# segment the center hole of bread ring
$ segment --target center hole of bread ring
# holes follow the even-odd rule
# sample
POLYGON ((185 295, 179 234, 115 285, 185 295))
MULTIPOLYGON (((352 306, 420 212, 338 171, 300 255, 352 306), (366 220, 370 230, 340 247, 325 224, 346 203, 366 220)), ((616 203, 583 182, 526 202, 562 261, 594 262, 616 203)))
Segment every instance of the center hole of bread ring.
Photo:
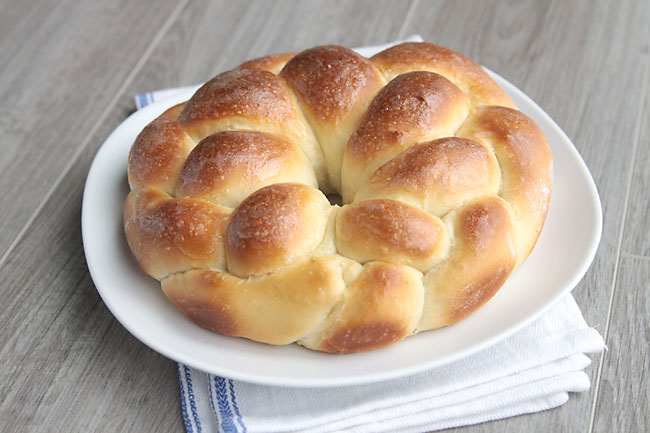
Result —
POLYGON ((333 205, 343 206, 343 202, 342 197, 340 194, 334 193, 330 193, 332 194, 326 194, 326 196, 332 206, 333 205))

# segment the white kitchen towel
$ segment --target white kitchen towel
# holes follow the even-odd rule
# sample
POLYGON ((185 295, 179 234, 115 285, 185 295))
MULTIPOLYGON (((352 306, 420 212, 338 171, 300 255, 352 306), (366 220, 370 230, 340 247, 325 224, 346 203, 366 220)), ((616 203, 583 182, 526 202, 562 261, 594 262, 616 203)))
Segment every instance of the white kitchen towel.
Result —
MULTIPOLYGON (((596 330, 588 326, 572 296, 568 295, 534 322, 510 337, 474 355, 447 365, 406 377, 361 386, 306 389, 255 385, 208 374, 181 364, 178 365, 182 411, 187 432, 340 432, 422 432, 478 423, 557 407, 568 400, 570 392, 582 392, 589 389, 590 379, 583 371, 591 362, 585 354, 600 352, 604 346, 603 339, 596 330)), ((136 95, 137 108, 173 95, 181 89, 168 89, 136 95)), ((392 44, 358 49, 361 54, 368 56, 392 44)), ((422 41, 420 36, 416 35, 406 40, 422 41)))

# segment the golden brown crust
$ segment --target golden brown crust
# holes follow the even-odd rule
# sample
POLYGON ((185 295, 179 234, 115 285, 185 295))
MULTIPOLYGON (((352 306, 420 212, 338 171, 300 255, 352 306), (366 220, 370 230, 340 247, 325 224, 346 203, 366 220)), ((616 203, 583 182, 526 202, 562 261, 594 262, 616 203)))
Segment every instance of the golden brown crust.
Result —
POLYGON ((359 104, 363 104, 374 92, 382 82, 377 69, 365 58, 345 47, 329 45, 306 50, 293 57, 285 66, 280 75, 285 78, 313 118, 321 122, 335 123, 339 120, 348 116, 359 104))
POLYGON ((347 155, 357 158, 367 158, 393 144, 409 145, 416 137, 429 136, 448 136, 457 129, 467 116, 469 109, 466 96, 452 83, 440 75, 428 72, 412 72, 398 76, 384 87, 373 100, 359 127, 351 137, 347 146, 347 155), (460 108, 460 121, 453 122, 452 113, 460 108))
POLYGON ((291 141, 280 135, 249 131, 224 131, 206 137, 195 147, 187 158, 181 171, 177 192, 177 196, 189 196, 200 198, 230 207, 235 207, 248 195, 262 187, 272 183, 290 181, 307 184, 314 187, 317 185, 312 166, 302 153, 291 141))
POLYGON ((246 68, 240 68, 223 73, 210 80, 199 89, 186 104, 179 116, 178 121, 196 142, 216 132, 232 130, 244 130, 261 131, 283 135, 298 145, 312 165, 319 184, 325 184, 327 180, 327 170, 321 149, 311 129, 297 106, 295 96, 291 93, 283 79, 268 71, 246 68))
POLYGON ((258 122, 263 119, 263 123, 276 124, 281 124, 288 121, 294 122, 298 121, 292 102, 292 98, 282 80, 270 72, 252 69, 236 69, 218 75, 203 85, 191 98, 180 114, 178 122, 184 126, 192 137, 198 141, 211 133, 205 127, 211 126, 209 121, 217 121, 222 119, 235 118, 244 123, 248 121, 258 122))
POLYGON ((136 139, 129 154, 128 167, 128 173, 129 183, 132 189, 136 188, 155 187, 170 193, 174 191, 180 171, 187 156, 195 144, 176 121, 160 118, 146 126, 136 139))
POLYGON ((371 99, 380 89, 384 82, 379 72, 370 61, 347 48, 336 46, 323 46, 304 51, 287 63, 279 75, 285 79, 297 97, 301 107, 319 142, 324 156, 329 174, 326 185, 319 179, 319 184, 325 192, 341 191, 341 166, 346 143, 352 133, 356 128, 371 99))
POLYGON ((480 66, 467 57, 450 49, 429 43, 421 43, 414 42, 400 44, 385 50, 371 57, 371 61, 381 70, 387 80, 391 80, 396 76, 413 70, 424 70, 441 74, 450 80, 467 93, 471 100, 473 105, 498 105, 514 107, 514 103, 508 96, 480 66))
POLYGON ((442 221, 419 209, 398 201, 380 199, 356 202, 343 208, 337 215, 336 236, 338 251, 342 254, 363 263, 375 260, 412 266, 422 271, 428 270, 446 254, 449 243, 449 237, 442 221))
POLYGON ((552 157, 550 149, 542 132, 532 120, 519 111, 503 107, 482 107, 472 114, 458 132, 458 136, 471 137, 484 143, 493 149, 502 171, 502 183, 500 196, 512 205, 515 221, 515 230, 518 253, 518 263, 524 260, 532 251, 543 226, 547 214, 552 184, 552 157))
POLYGON ((162 281, 163 290, 167 297, 199 325, 226 335, 240 336, 271 344, 289 344, 299 339, 323 321, 346 287, 344 274, 351 271, 358 272, 359 264, 334 256, 321 256, 314 258, 308 258, 287 266, 272 274, 246 279, 241 279, 225 273, 203 270, 196 270, 174 275, 162 281))
POLYGON ((271 272, 299 257, 306 255, 315 249, 322 241, 330 208, 329 203, 321 192, 305 185, 285 183, 269 185, 257 191, 244 200, 238 208, 234 210, 226 232, 226 254, 229 271, 235 275, 243 277, 271 272))
POLYGON ((383 197, 401 200, 419 207, 437 216, 441 216, 477 196, 497 194, 500 182, 500 172, 497 161, 490 149, 473 140, 453 137, 446 137, 435 140, 417 144, 404 151, 376 170, 355 196, 355 201, 383 197))
POLYGON ((502 285, 515 267, 517 258, 515 249, 511 214, 508 204, 501 198, 494 196, 488 196, 472 202, 447 216, 445 220, 452 228, 454 235, 454 245, 448 258, 425 274, 424 280, 425 296, 422 316, 417 327, 418 331, 433 329, 454 323, 470 314, 490 299, 502 285))
POLYGON ((296 53, 282 53, 262 57, 244 62, 239 68, 262 70, 270 72, 277 75, 288 61, 296 55, 296 53))
POLYGON ((143 270, 154 278, 161 279, 172 273, 179 272, 198 267, 215 268, 224 267, 224 251, 222 235, 229 216, 229 210, 201 200, 187 198, 173 199, 161 191, 153 189, 131 191, 126 201, 124 209, 124 225, 126 237, 131 250, 143 270))
POLYGON ((383 347, 399 341, 410 334, 422 308, 423 291, 420 273, 411 268, 380 262, 369 262, 361 273, 346 289, 343 301, 327 319, 328 325, 320 335, 307 337, 299 342, 307 347, 332 353, 351 353, 383 347))
POLYGON ((167 298, 196 323, 200 326, 224 335, 233 336, 239 336, 241 331, 236 319, 231 311, 232 307, 228 291, 222 288, 233 281, 233 277, 226 273, 207 270, 191 270, 186 272, 174 274, 162 280, 162 288, 167 298))
POLYGON ((358 128, 349 139, 343 161, 343 202, 350 202, 361 184, 380 166, 401 151, 417 142, 452 135, 466 118, 470 107, 468 98, 452 83, 440 75, 428 72, 412 72, 398 76, 385 86, 372 101, 358 128))

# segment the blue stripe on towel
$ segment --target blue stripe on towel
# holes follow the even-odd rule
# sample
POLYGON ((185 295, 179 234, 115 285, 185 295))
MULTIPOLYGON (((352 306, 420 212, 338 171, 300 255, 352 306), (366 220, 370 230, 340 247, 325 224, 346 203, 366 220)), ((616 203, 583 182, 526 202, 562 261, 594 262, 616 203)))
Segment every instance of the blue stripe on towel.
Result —
POLYGON ((247 433, 247 429, 243 422, 243 420, 238 407, 236 400, 234 388, 234 384, 233 380, 230 379, 228 380, 231 399, 231 400, 235 413, 237 417, 237 420, 241 427, 243 433, 247 433))
POLYGON ((178 375, 181 394, 181 403, 184 423, 187 432, 192 432, 193 430, 192 426, 187 409, 185 386, 181 373, 181 364, 178 364, 178 375))
POLYGON ((155 97, 153 92, 146 92, 144 93, 140 93, 136 95, 137 103, 136 102, 137 108, 137 109, 141 109, 149 105, 154 102, 155 102, 155 97))
POLYGON ((195 398, 193 390, 190 370, 187 366, 183 365, 183 367, 188 388, 188 394, 191 412, 197 429, 197 433, 202 433, 202 428, 201 423, 197 412, 195 398))
POLYGON ((225 433, 237 433, 238 430, 234 423, 232 412, 229 405, 225 379, 217 376, 213 376, 213 379, 215 387, 215 391, 221 420, 221 430, 225 433))
POLYGON ((143 93, 141 93, 137 95, 139 109, 143 108, 149 104, 145 94, 143 93))
POLYGON ((214 386, 214 382, 211 375, 208 376, 209 393, 210 401, 214 418, 215 420, 216 425, 219 426, 219 419, 215 405, 214 398, 215 393, 216 395, 216 391, 213 391, 215 387, 214 386))

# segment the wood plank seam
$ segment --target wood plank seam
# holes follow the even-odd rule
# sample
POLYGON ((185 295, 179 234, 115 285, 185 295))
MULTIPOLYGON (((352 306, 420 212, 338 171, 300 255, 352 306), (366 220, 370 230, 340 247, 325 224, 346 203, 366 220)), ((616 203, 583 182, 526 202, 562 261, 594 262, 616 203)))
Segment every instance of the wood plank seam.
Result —
MULTIPOLYGON (((637 116, 632 147, 632 158, 631 167, 626 181, 625 194, 621 219, 614 263, 615 263, 611 286, 610 296, 606 321, 603 338, 607 346, 617 283, 618 273, 621 262, 622 252, 622 245, 624 237, 626 220, 633 177, 635 170, 636 157, 643 121, 643 115, 645 107, 646 94, 648 90, 648 84, 650 80, 650 56, 646 56, 643 79, 641 87, 639 109, 637 116)), ((593 433, 599 397, 600 385, 606 356, 607 352, 605 351, 601 354, 594 386, 594 395, 589 426, 588 433, 593 433)))
POLYGON ((622 256, 625 258, 636 259, 641 260, 650 261, 650 256, 648 256, 630 253, 624 252, 623 251, 622 256))
POLYGON ((176 20, 190 0, 182 0, 175 8, 154 37, 149 45, 113 97, 106 106, 104 110, 87 134, 85 139, 71 157, 69 162, 64 168, 59 176, 54 182, 46 194, 41 202, 21 229, 0 259, 0 269, 4 266, 5 262, 22 239, 38 216, 57 188, 77 161, 95 134, 134 78, 144 65, 171 26, 176 20))
POLYGON ((400 40, 404 39, 409 24, 419 3, 419 0, 412 0, 411 4, 408 9, 403 23, 400 28, 396 40, 400 40))

